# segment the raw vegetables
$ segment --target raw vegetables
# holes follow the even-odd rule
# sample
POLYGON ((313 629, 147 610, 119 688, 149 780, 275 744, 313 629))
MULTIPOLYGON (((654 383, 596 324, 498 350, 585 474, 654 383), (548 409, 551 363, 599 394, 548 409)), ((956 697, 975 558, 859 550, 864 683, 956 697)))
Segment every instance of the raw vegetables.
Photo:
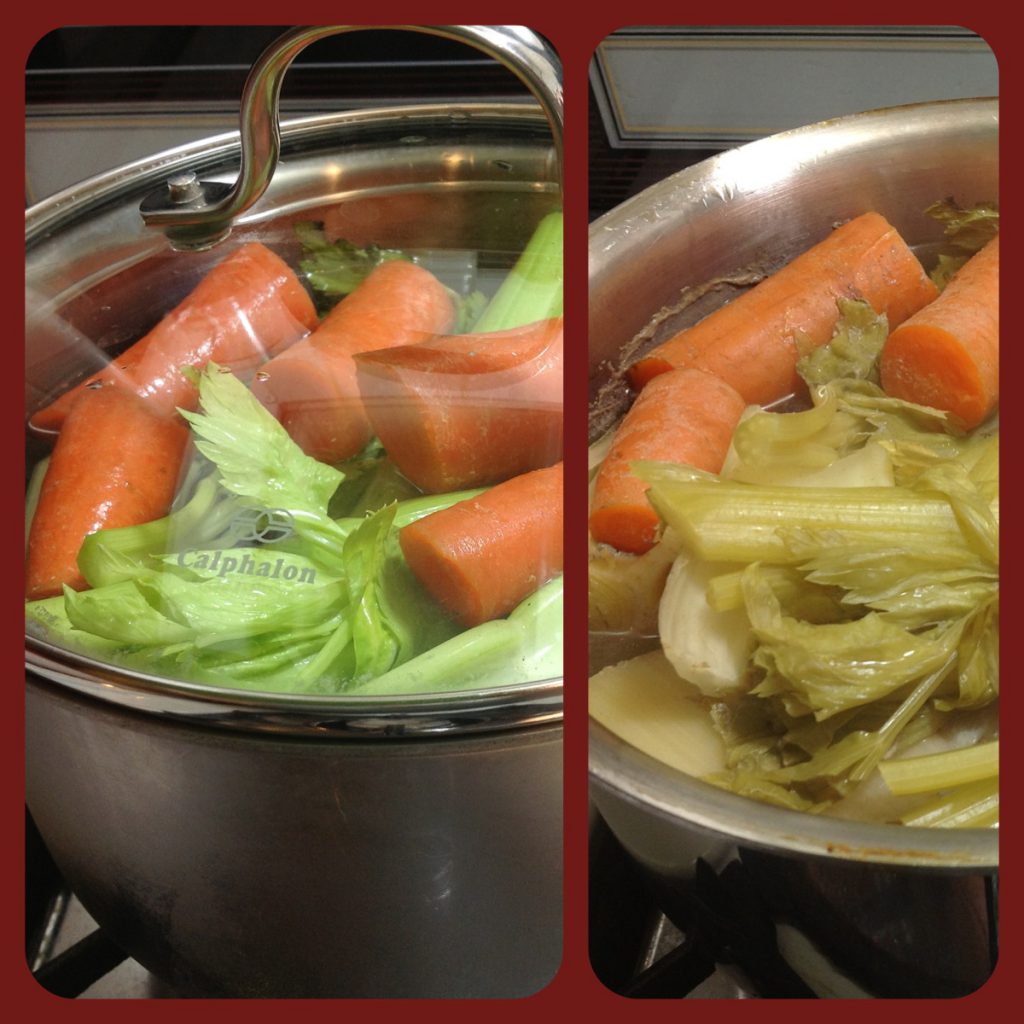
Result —
POLYGON ((409 260, 409 256, 401 250, 383 248, 371 243, 362 248, 344 239, 329 241, 325 235, 321 224, 311 221, 300 221, 295 224, 294 229, 303 246, 304 254, 299 263, 300 270, 310 286, 319 310, 326 313, 344 297, 354 291, 378 265, 391 260, 409 260))
POLYGON ((105 384, 83 391, 72 404, 42 480, 28 540, 26 595, 31 600, 58 595, 65 586, 78 590, 87 586, 76 561, 85 536, 105 527, 132 525, 157 518, 167 512, 176 491, 188 434, 179 418, 161 413, 131 390, 105 384))
MULTIPOLYGON (((426 493, 401 474, 381 440, 366 434, 333 463, 309 457, 254 394, 241 376, 209 359, 200 373, 186 363, 174 369, 200 404, 180 407, 171 418, 193 443, 174 502, 134 525, 98 530, 87 535, 76 560, 83 587, 26 604, 27 631, 58 645, 125 667, 210 685, 295 693, 410 693, 505 685, 559 676, 561 669, 562 582, 559 568, 547 563, 495 617, 470 627, 455 619, 417 578, 398 544, 401 531, 418 520, 485 495, 479 486, 426 493)), ((434 281, 427 290, 430 305, 444 310, 444 324, 434 324, 414 339, 428 338, 435 330, 462 330, 483 304, 471 294, 470 253, 427 257, 449 280, 457 270, 461 297, 434 281)), ((356 286, 323 322, 341 317, 343 306, 358 307, 359 279, 431 279, 425 268, 397 253, 353 252, 351 246, 336 262, 364 265, 343 287, 356 286)), ((389 321, 407 313, 410 303, 392 287, 375 313, 389 321)), ((530 334, 530 296, 504 310, 530 334)), ((341 251, 335 245, 306 277, 322 287, 327 280, 323 262, 341 251)), ((149 405, 121 381, 103 388, 149 405)), ((499 363, 513 352, 497 346, 492 355, 499 363)), ((34 485, 26 503, 28 517, 35 513, 34 485)), ((517 562, 533 554, 520 545, 513 556, 517 562)), ((559 385, 557 417, 560 455, 561 397, 559 385)), ((338 296, 326 295, 318 305, 329 308, 338 296)), ((259 368, 259 378, 273 369, 273 360, 259 368)), ((47 459, 35 476, 45 479, 47 459)))
POLYGON ((311 330, 318 323, 313 303, 293 271, 270 249, 258 242, 247 242, 213 267, 188 296, 155 327, 101 371, 75 386, 31 417, 30 426, 43 431, 59 430, 74 401, 84 390, 100 382, 117 384, 135 391, 169 415, 179 406, 193 408, 197 396, 193 385, 180 371, 181 366, 202 366, 211 359, 239 373, 246 373, 311 330))
POLYGON ((34 518, 42 488, 42 484, 49 466, 50 456, 46 456, 37 463, 31 471, 26 489, 25 536, 25 545, 27 550, 31 529, 31 524, 34 518))
POLYGON ((538 321, 563 316, 563 213, 559 210, 548 214, 536 228, 522 254, 472 327, 473 333, 485 333, 510 329, 538 321))
POLYGON ((770 404, 802 389, 795 365, 801 356, 830 340, 838 319, 837 300, 841 297, 866 299, 877 312, 885 313, 892 328, 932 300, 938 292, 917 259, 895 229, 880 215, 871 211, 854 218, 741 296, 648 353, 629 370, 634 387, 643 388, 653 377, 673 367, 690 366, 716 374, 738 391, 748 403, 770 404))
MULTIPOLYGON (((323 222, 303 221, 295 224, 296 235, 302 243, 304 256, 299 260, 300 270, 312 293, 316 307, 321 316, 325 316, 345 297, 355 291, 378 266, 393 259, 423 265, 423 257, 410 251, 384 248, 372 242, 360 246, 344 237, 329 239, 323 222)), ((488 301, 484 293, 478 289, 456 291, 449 287, 448 292, 454 315, 452 330, 461 331, 468 330, 481 314, 488 301)), ((427 256, 433 264, 438 260, 440 253, 432 250, 427 256)))
POLYGON ((810 406, 800 411, 773 412, 751 405, 740 418, 720 472, 656 460, 631 463, 663 530, 655 546, 639 559, 591 542, 591 628, 630 629, 628 604, 641 604, 636 582, 654 589, 660 601, 658 629, 661 650, 605 670, 592 677, 594 712, 607 727, 662 758, 733 792, 798 810, 937 827, 985 827, 998 823, 998 428, 991 416, 970 432, 947 411, 891 396, 880 387, 879 356, 889 334, 887 318, 862 301, 841 300, 833 340, 797 361, 810 406), (655 732, 643 725, 653 713, 641 680, 672 675, 680 692, 657 703, 688 708, 674 742, 698 744, 697 733, 686 732, 696 706, 721 745, 706 744, 703 764, 665 747, 669 722, 655 732), (617 604, 616 582, 629 597, 617 604))
POLYGON ((416 577, 459 622, 470 627, 505 616, 530 594, 563 570, 563 467, 560 463, 508 479, 475 498, 452 505, 402 528, 399 539, 402 550, 416 577))
POLYGON ((642 391, 622 421, 611 446, 598 471, 594 484, 589 525, 594 540, 640 555, 654 546, 659 524, 658 516, 645 497, 648 485, 631 471, 632 462, 642 460, 661 460, 684 463, 716 473, 722 467, 732 434, 746 405, 743 399, 730 385, 708 373, 693 369, 679 369, 660 374, 642 391))
POLYGON ((281 421, 294 441, 308 454, 329 464, 351 458, 365 448, 374 434, 362 407, 356 380, 354 354, 419 343, 451 328, 455 316, 447 289, 427 269, 405 260, 389 260, 374 268, 357 287, 328 313, 314 332, 261 366, 253 385, 254 394, 281 421))
MULTIPOLYGON (((66 589, 63 598, 28 603, 28 622, 53 641, 123 664, 201 682, 266 690, 332 693, 366 689, 377 678, 443 645, 433 660, 450 672, 442 688, 487 682, 486 665, 500 682, 510 677, 496 652, 513 650, 522 662, 527 636, 546 635, 553 645, 551 596, 523 606, 512 627, 485 631, 500 635, 496 647, 473 630, 465 631, 421 587, 399 549, 398 527, 472 495, 427 496, 392 504, 364 518, 333 520, 325 511, 341 473, 305 455, 238 379, 210 364, 198 378, 202 412, 187 413, 200 457, 210 465, 195 480, 192 497, 163 521, 127 530, 95 533, 84 561, 97 585, 80 593, 66 589), (233 531, 238 519, 216 516, 224 505, 235 511, 256 510, 286 523, 288 536, 262 543, 239 544, 233 531), (190 533, 186 548, 175 528, 197 523, 207 531, 199 547, 190 533)), ((424 687, 438 682, 429 672, 409 669, 424 687)))
POLYGON ((535 680, 556 678, 562 671, 563 580, 559 574, 520 604, 505 618, 488 621, 455 636, 368 682, 356 685, 352 692, 371 692, 378 695, 393 695, 450 690, 476 685, 505 686, 535 680))
POLYGON ((360 394, 375 433, 400 471, 422 490, 440 492, 495 483, 512 476, 556 463, 562 458, 563 420, 562 410, 563 336, 561 317, 502 331, 442 337, 417 345, 355 355, 360 394))
POLYGON ((978 426, 996 407, 999 397, 999 242, 998 235, 959 269, 938 298, 890 333, 882 353, 880 369, 882 385, 890 395, 951 412, 968 429, 978 426))

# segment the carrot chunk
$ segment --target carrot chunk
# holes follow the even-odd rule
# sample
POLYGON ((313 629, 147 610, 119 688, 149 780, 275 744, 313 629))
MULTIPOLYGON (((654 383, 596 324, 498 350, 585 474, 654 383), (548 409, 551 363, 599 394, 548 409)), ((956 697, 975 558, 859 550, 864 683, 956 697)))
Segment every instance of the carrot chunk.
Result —
POLYGON ((891 329, 934 299, 938 293, 917 259, 895 229, 880 215, 870 211, 848 222, 744 294, 652 350, 629 370, 632 383, 639 388, 673 367, 691 367, 712 372, 735 388, 749 404, 767 404, 798 392, 803 387, 795 368, 799 357, 830 340, 839 316, 836 302, 841 296, 867 300, 877 313, 886 313, 891 329))
POLYGON ((733 387, 709 373, 694 369, 676 369, 656 376, 640 394, 620 424, 611 448, 595 479, 589 524, 592 538, 623 551, 640 554, 650 550, 656 541, 659 517, 646 499, 647 484, 632 474, 630 463, 637 461, 664 461, 682 463, 711 472, 720 471, 736 426, 747 403, 733 387))
POLYGON ((211 360, 238 373, 247 372, 312 329, 318 321, 312 301, 293 271, 273 252, 258 242, 246 243, 210 270, 193 291, 148 333, 102 370, 68 391, 32 416, 29 425, 42 432, 59 430, 72 405, 88 387, 115 382, 138 393, 168 414, 178 407, 194 408, 197 398, 196 387, 179 372, 182 365, 201 367, 211 360))
POLYGON ((471 499, 456 504, 403 527, 399 534, 400 546, 414 574, 426 588, 459 622, 468 627, 506 615, 527 597, 563 570, 563 465, 559 464, 516 476, 471 499))
POLYGON ((957 417, 967 429, 977 426, 996 408, 999 398, 999 252, 997 236, 963 265, 936 300, 915 314, 890 334, 882 351, 880 367, 881 383, 886 392, 899 398, 948 411, 957 417))
POLYGON ((108 384, 84 390, 72 405, 51 456, 30 530, 25 589, 30 600, 58 595, 65 584, 78 591, 87 587, 78 567, 77 557, 85 536, 100 529, 138 525, 161 517, 167 512, 177 488, 188 432, 180 416, 163 414, 130 390, 108 384))
POLYGON ((398 469, 419 488, 434 493, 488 485, 525 472, 553 464, 562 458, 563 424, 563 342, 561 318, 553 318, 510 330, 437 338, 422 344, 355 356, 360 391, 374 431, 398 469))
POLYGON ((357 454, 374 435, 361 403, 353 355, 422 342, 451 328, 455 311, 448 291, 429 271, 408 261, 396 260, 379 264, 355 290, 334 307, 315 331, 261 367, 253 386, 253 393, 277 418, 308 455, 326 462, 337 462, 357 454))

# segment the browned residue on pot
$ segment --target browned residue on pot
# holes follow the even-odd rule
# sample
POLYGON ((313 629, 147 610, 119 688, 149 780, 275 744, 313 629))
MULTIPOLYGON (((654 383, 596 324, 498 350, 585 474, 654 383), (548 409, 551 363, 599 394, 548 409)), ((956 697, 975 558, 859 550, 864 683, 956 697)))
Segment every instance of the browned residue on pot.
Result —
MULTIPOLYGON (((897 849, 854 846, 830 842, 825 845, 825 850, 830 854, 843 856, 855 860, 873 860, 879 858, 902 861, 923 861, 941 863, 948 863, 950 859, 948 855, 932 851, 908 849, 897 849)), ((971 866, 971 862, 956 862, 964 866, 971 866)))
POLYGON ((591 387, 592 391, 589 418, 589 439, 591 444, 605 433, 625 413, 635 396, 626 376, 629 366, 659 344, 697 322, 764 278, 768 272, 759 267, 716 278, 702 284, 684 288, 680 291, 678 300, 655 313, 641 331, 623 346, 616 361, 606 361, 598 366, 591 387))

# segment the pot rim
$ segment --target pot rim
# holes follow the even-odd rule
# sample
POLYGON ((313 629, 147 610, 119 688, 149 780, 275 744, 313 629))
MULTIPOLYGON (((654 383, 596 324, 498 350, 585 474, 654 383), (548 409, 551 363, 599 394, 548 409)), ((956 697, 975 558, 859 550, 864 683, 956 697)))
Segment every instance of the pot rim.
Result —
POLYGON ((258 691, 187 682, 110 665, 30 636, 26 638, 26 667, 30 673, 86 696, 129 709, 174 718, 251 731, 309 735, 324 738, 413 738, 492 731, 561 722, 563 686, 561 678, 518 684, 407 696, 299 694, 258 691))
MULTIPOLYGON (((850 860, 924 870, 995 871, 998 865, 999 829, 928 828, 854 821, 805 813, 768 804, 724 790, 674 768, 637 749, 591 717, 589 749, 589 775, 595 792, 655 815, 662 822, 708 832, 748 846, 818 858, 850 860)), ((725 173, 738 152, 777 147, 809 135, 840 148, 864 126, 882 120, 897 122, 905 131, 923 131, 936 118, 971 115, 978 123, 992 119, 998 127, 998 97, 974 97, 898 105, 860 112, 791 129, 736 147, 662 179, 600 216, 590 226, 590 285, 606 271, 611 258, 608 240, 613 234, 640 245, 645 227, 652 223, 650 205, 664 202, 663 196, 678 186, 687 187, 712 171, 725 173)))
MULTIPOLYGON (((415 737, 497 731, 562 721, 562 678, 413 696, 323 695, 262 692, 186 682, 109 665, 26 634, 25 644, 27 673, 99 700, 139 711, 245 730, 336 738, 415 737)), ((184 167, 198 171, 214 168, 235 174, 241 135, 236 129, 170 148, 83 180, 33 205, 26 212, 26 249, 98 207, 135 195, 141 198, 147 188, 163 184, 169 174, 184 167)), ((336 131, 407 124, 411 127, 444 124, 458 130, 519 124, 551 132, 540 106, 527 101, 502 103, 418 104, 329 113, 286 120, 281 123, 282 155, 303 143, 329 140, 336 131)), ((240 226, 281 212, 258 203, 234 222, 240 226)), ((555 180, 531 184, 557 189, 555 180)))
MULTIPOLYGON (((41 235, 59 228, 65 220, 78 216, 101 203, 108 202, 150 186, 163 185, 167 176, 187 164, 189 169, 200 171, 223 165, 241 154, 240 130, 234 129, 160 151, 82 180, 34 204, 26 210, 26 246, 30 247, 41 235)), ((540 107, 528 102, 405 105, 310 115, 281 121, 282 155, 300 143, 327 137, 335 130, 345 128, 354 130, 391 123, 443 122, 459 128, 479 126, 486 122, 524 122, 551 131, 540 107)), ((260 219, 260 203, 235 220, 240 225, 260 219)), ((230 174, 237 174, 237 167, 230 167, 230 174)), ((550 186, 557 189, 558 183, 552 179, 550 186)))
MULTIPOLYGON (((930 114, 934 117, 974 109, 979 119, 990 117, 998 122, 999 96, 979 96, 917 102, 869 109, 781 131, 723 151, 654 183, 601 215, 590 224, 589 237, 591 245, 598 243, 601 232, 631 230, 631 217, 637 216, 636 230, 647 218, 646 205, 664 189, 707 174, 710 169, 728 165, 739 151, 749 151, 753 147, 772 148, 810 134, 818 138, 834 134, 838 137, 858 130, 870 122, 882 119, 903 121, 903 128, 920 128, 919 119, 922 114, 930 114)), ((592 269, 595 265, 594 254, 590 253, 592 269)))
POLYGON ((942 829, 853 821, 783 808, 732 793, 669 766, 627 743, 595 720, 590 719, 590 779, 619 799, 657 815, 661 820, 716 834, 747 846, 819 858, 847 860, 929 870, 995 870, 998 864, 998 829, 942 829))

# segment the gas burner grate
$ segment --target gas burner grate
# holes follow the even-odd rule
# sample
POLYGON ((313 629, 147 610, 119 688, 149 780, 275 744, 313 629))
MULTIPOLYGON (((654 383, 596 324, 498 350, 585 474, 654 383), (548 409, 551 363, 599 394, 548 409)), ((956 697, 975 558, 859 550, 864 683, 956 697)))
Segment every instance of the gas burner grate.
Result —
POLYGON ((55 995, 67 998, 77 998, 128 959, 127 954, 100 929, 96 929, 66 950, 41 964, 33 971, 33 975, 42 987, 55 995))
POLYGON ((615 994, 635 998, 956 998, 973 992, 990 974, 997 958, 997 878, 985 876, 919 880, 913 873, 864 874, 859 865, 830 864, 827 870, 810 861, 771 858, 754 849, 736 850, 718 866, 698 859, 687 885, 663 883, 635 863, 596 812, 591 822, 589 869, 590 960, 595 976, 615 994), (942 937, 953 931, 964 939, 953 951, 942 937), (892 906, 906 907, 907 916, 892 918, 892 906))
POLYGON ((775 923, 751 876, 737 860, 730 863, 720 874, 704 861, 698 862, 693 891, 685 898, 645 876, 618 844, 602 821, 598 821, 591 831, 590 951, 592 966, 600 981, 617 994, 634 998, 816 998, 816 994, 783 957, 777 943, 775 923))

